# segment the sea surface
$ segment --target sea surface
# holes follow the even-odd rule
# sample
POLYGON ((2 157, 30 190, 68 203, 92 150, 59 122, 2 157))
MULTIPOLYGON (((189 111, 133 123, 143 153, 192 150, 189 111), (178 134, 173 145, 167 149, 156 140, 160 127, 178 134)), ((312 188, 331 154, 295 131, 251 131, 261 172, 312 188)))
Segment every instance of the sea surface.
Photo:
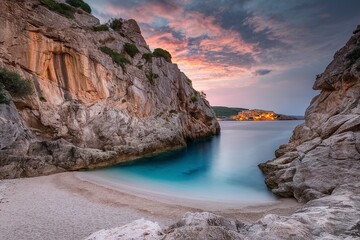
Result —
POLYGON ((119 182, 128 186, 152 192, 185 198, 219 202, 245 203, 264 203, 276 200, 275 196, 269 191, 264 183, 264 177, 257 164, 274 158, 274 152, 280 144, 287 143, 295 126, 302 123, 302 121, 269 121, 253 122, 221 121, 221 135, 203 140, 189 143, 187 147, 167 152, 154 156, 139 159, 130 164, 115 166, 90 172, 87 174, 94 174, 114 183, 119 182))

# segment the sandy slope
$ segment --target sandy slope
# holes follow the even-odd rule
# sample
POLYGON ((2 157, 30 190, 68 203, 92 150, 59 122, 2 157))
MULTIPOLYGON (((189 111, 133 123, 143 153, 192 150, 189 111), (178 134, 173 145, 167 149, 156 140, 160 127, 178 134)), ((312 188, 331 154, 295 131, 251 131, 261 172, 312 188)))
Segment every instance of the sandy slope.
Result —
POLYGON ((146 193, 142 194, 140 190, 134 191, 106 186, 102 183, 96 184, 92 181, 84 180, 84 173, 64 173, 41 177, 0 181, 0 239, 4 240, 11 239, 81 239, 100 229, 120 226, 140 218, 156 221, 162 226, 170 224, 179 219, 187 211, 211 211, 217 214, 249 222, 254 221, 266 214, 273 213, 284 215, 289 215, 299 206, 295 201, 287 199, 269 205, 245 206, 239 206, 189 201, 183 201, 175 198, 157 196, 146 193))

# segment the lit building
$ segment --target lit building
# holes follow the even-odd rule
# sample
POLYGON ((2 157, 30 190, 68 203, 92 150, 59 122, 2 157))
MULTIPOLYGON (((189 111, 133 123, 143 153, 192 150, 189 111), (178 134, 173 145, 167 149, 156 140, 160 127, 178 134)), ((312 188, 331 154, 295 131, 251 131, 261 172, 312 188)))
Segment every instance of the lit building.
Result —
POLYGON ((253 109, 254 110, 249 110, 240 112, 236 115, 232 117, 232 119, 240 121, 252 121, 250 120, 257 121, 270 121, 277 120, 278 116, 275 112, 271 111, 267 111, 263 110, 253 109))

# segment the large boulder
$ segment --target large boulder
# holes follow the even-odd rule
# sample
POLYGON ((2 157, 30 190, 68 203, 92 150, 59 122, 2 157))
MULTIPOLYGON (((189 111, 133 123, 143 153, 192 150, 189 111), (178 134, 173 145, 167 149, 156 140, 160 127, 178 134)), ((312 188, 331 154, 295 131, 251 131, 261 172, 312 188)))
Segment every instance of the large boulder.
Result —
POLYGON ((164 240, 177 240, 188 239, 211 240, 220 240, 241 239, 238 231, 244 224, 238 221, 233 221, 214 214, 208 212, 194 213, 189 213, 184 214, 183 218, 176 223, 170 226, 164 230, 165 235, 164 240))
POLYGON ((158 240, 162 239, 163 235, 162 231, 158 223, 142 219, 139 219, 121 227, 114 228, 110 229, 104 229, 99 231, 92 234, 84 240, 130 240, 134 239, 143 240, 158 240))
POLYGON ((305 122, 299 126, 295 128, 293 135, 287 145, 282 145, 277 152, 275 159, 259 165, 266 176, 266 183, 276 195, 288 197, 294 196, 297 200, 304 202, 329 195, 338 187, 344 184, 350 184, 357 183, 360 178, 360 54, 360 30, 359 26, 346 45, 335 54, 334 59, 322 74, 318 75, 314 85, 314 89, 321 90, 320 94, 313 99, 305 114, 305 122))

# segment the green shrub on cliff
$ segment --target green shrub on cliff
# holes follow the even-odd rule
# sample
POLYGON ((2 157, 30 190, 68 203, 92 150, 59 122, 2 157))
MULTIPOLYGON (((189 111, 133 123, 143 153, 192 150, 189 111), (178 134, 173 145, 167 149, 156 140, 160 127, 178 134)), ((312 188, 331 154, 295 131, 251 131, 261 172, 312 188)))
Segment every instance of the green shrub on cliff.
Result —
POLYGON ((137 46, 131 43, 125 43, 124 48, 125 52, 129 54, 132 58, 138 53, 139 53, 139 51, 137 47, 135 47, 137 46))
POLYGON ((115 17, 115 19, 111 19, 110 23, 109 24, 111 28, 115 31, 120 31, 122 28, 123 23, 123 19, 121 18, 116 19, 115 17))
POLYGON ((190 98, 191 102, 194 103, 198 101, 199 99, 198 94, 191 93, 190 98))
POLYGON ((98 32, 104 31, 108 31, 109 29, 109 28, 107 24, 101 24, 99 25, 93 26, 93 31, 98 32))
POLYGON ((84 10, 85 12, 90 13, 92 12, 91 7, 86 3, 82 0, 66 0, 66 4, 67 3, 72 6, 76 8, 80 8, 84 10))
POLYGON ((151 84, 154 85, 155 83, 155 81, 154 80, 160 76, 157 74, 155 74, 151 72, 148 73, 146 73, 146 76, 151 84))
POLYGON ((74 18, 74 9, 68 5, 63 3, 59 3, 53 0, 40 0, 40 3, 44 6, 48 8, 50 10, 58 13, 66 17, 70 18, 74 18))
POLYGON ((113 62, 117 64, 122 67, 123 71, 125 68, 125 64, 130 64, 130 61, 127 59, 126 59, 124 55, 115 51, 112 49, 105 46, 103 46, 99 48, 102 52, 108 55, 112 58, 113 62))
POLYGON ((167 62, 171 63, 171 58, 172 58, 171 54, 167 51, 163 49, 159 48, 156 48, 153 53, 153 56, 156 57, 160 57, 164 58, 167 62))
POLYGON ((142 56, 142 58, 146 60, 146 62, 151 62, 153 55, 152 53, 144 53, 142 56))
POLYGON ((12 96, 17 97, 21 97, 26 96, 32 94, 33 90, 31 81, 23 78, 18 74, 14 72, 9 71, 4 68, 0 68, 0 103, 9 103, 10 100, 8 96, 5 91, 5 90, 9 92, 12 96))

